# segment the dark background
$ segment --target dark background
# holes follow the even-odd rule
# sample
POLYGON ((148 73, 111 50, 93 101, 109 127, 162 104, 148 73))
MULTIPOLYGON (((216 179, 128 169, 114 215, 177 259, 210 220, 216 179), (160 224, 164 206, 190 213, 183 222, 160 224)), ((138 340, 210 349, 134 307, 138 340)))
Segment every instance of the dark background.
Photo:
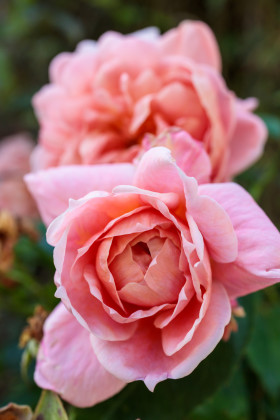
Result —
MULTIPOLYGON (((140 1, 108 0, 84 0, 79 2, 59 0, 0 0, 0 137, 23 131, 31 132, 35 140, 38 127, 31 105, 31 97, 42 85, 48 82, 48 66, 51 59, 61 51, 72 51, 78 42, 84 39, 97 39, 104 31, 113 30, 128 33, 149 26, 157 26, 164 32, 185 19, 204 20, 213 30, 219 43, 223 60, 223 74, 228 85, 240 97, 256 96, 261 103, 257 111, 267 124, 270 135, 263 158, 255 165, 236 180, 247 188, 277 226, 280 227, 280 177, 278 169, 280 165, 280 3, 276 0, 144 0, 140 1)), ((187 419, 193 420, 204 419, 255 420, 280 419, 280 305, 279 286, 257 294, 257 313, 251 340, 241 363, 229 382, 213 397, 194 411, 187 419)), ((52 286, 46 286, 46 282, 52 275, 48 266, 51 260, 50 254, 43 241, 36 246, 23 237, 16 249, 17 260, 22 272, 27 273, 28 279, 19 279, 20 287, 10 289, 0 286, 0 405, 12 399, 17 402, 34 404, 37 397, 37 390, 23 382, 19 372, 20 351, 17 347, 17 340, 25 317, 30 315, 36 302, 40 302, 50 309, 54 306, 52 286), (32 282, 38 280, 43 259, 46 269, 35 288, 32 282)))

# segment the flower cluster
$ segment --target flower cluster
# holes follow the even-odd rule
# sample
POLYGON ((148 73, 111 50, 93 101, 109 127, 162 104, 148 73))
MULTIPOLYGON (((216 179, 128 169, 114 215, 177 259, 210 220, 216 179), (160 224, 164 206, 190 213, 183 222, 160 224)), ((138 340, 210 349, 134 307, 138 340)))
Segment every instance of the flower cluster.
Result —
POLYGON ((129 382, 142 379, 151 392, 160 381, 180 378, 190 374, 204 358, 210 354, 222 338, 227 338, 238 325, 232 321, 232 314, 243 313, 236 300, 240 297, 280 281, 280 233, 249 194, 230 179, 250 165, 261 155, 267 134, 263 121, 251 112, 257 105, 255 98, 240 100, 227 87, 221 75, 221 61, 218 47, 212 31, 202 22, 187 21, 161 36, 154 27, 129 35, 108 32, 97 41, 83 41, 74 53, 61 53, 50 65, 50 84, 42 88, 34 97, 34 107, 40 123, 39 143, 32 154, 32 172, 25 176, 26 183, 35 200, 44 223, 48 226, 47 239, 54 249, 56 295, 61 301, 46 321, 37 359, 35 380, 40 387, 56 391, 68 402, 81 407, 91 406, 117 393, 129 382))

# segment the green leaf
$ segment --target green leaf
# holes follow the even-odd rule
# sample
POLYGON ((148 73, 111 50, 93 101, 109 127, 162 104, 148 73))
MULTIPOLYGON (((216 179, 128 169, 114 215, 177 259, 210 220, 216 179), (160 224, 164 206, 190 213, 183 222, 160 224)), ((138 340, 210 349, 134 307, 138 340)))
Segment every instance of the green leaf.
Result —
POLYGON ((248 394, 241 369, 238 369, 230 382, 225 384, 217 393, 203 404, 194 409, 188 418, 188 420, 210 420, 214 419, 233 420, 247 420, 249 417, 249 413, 248 394))
POLYGON ((61 402, 60 398, 56 394, 51 391, 43 390, 34 414, 33 420, 68 420, 68 417, 61 402))
POLYGON ((279 345, 280 329, 280 325, 279 321, 280 317, 280 308, 279 304, 271 306, 271 305, 263 307, 261 313, 257 315, 255 327, 253 331, 252 338, 247 349, 248 359, 252 368, 257 374, 267 392, 273 397, 278 397, 280 390, 280 350, 279 345))
POLYGON ((272 138, 279 139, 280 139, 280 119, 278 116, 267 114, 261 114, 261 116, 263 119, 266 125, 269 132, 269 134, 272 138))
POLYGON ((28 373, 29 367, 32 361, 36 358, 38 350, 39 344, 37 340, 33 339, 31 339, 27 344, 22 354, 21 361, 20 365, 21 375, 25 382, 28 384, 29 379, 28 377, 28 373))
POLYGON ((251 329, 253 309, 253 297, 247 297, 242 299, 241 304, 245 308, 247 315, 244 319, 238 319, 239 331, 232 335, 231 339, 227 342, 221 342, 212 354, 207 357, 195 370, 190 376, 177 380, 168 380, 158 384, 154 392, 148 391, 143 382, 135 382, 129 385, 119 394, 113 398, 90 409, 76 409, 72 408, 69 415, 78 420, 94 419, 103 420, 129 420, 139 418, 147 420, 153 420, 159 418, 162 420, 169 420, 172 418, 179 420, 187 419, 187 413, 200 403, 210 396, 226 381, 230 378, 239 361, 249 339, 251 329))

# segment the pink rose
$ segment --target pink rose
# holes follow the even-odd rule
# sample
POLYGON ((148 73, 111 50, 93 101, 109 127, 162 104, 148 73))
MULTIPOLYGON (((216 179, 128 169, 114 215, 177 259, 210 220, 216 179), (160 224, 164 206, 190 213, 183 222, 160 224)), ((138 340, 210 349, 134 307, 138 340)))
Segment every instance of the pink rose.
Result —
POLYGON ((31 153, 34 147, 34 144, 30 137, 26 134, 18 134, 13 136, 7 137, 0 142, 0 210, 5 209, 12 213, 13 216, 18 217, 26 217, 33 216, 37 214, 35 205, 23 181, 23 176, 30 171, 30 166, 29 162, 31 153))
POLYGON ((244 101, 237 99, 233 93, 228 90, 220 74, 221 62, 219 51, 215 38, 208 26, 201 22, 187 21, 161 36, 154 27, 126 36, 113 32, 105 33, 97 42, 89 41, 81 42, 74 53, 62 53, 53 60, 50 67, 50 84, 44 87, 35 95, 33 103, 40 123, 39 145, 33 157, 33 165, 35 169, 71 164, 83 164, 121 162, 131 162, 138 152, 143 138, 146 133, 157 135, 170 126, 176 126, 186 131, 196 140, 202 144, 211 161, 211 180, 217 181, 228 179, 248 167, 261 155, 267 133, 263 122, 250 112, 256 107, 256 101, 251 99, 244 101))
POLYGON ((26 179, 30 189, 41 206, 45 220, 50 220, 64 208, 69 197, 78 197, 77 188, 85 196, 76 200, 71 199, 68 208, 51 223, 47 235, 49 243, 55 246, 54 252, 56 293, 68 310, 61 305, 50 315, 40 349, 34 378, 40 387, 56 390, 65 400, 80 406, 91 405, 119 391, 123 384, 142 379, 151 391, 158 382, 171 378, 181 378, 191 373, 196 367, 215 347, 222 337, 231 317, 231 300, 278 282, 280 278, 280 234, 263 212, 243 188, 234 183, 198 185, 194 177, 189 177, 177 166, 168 149, 157 146, 144 155, 137 168, 129 164, 62 167, 28 175, 26 179))

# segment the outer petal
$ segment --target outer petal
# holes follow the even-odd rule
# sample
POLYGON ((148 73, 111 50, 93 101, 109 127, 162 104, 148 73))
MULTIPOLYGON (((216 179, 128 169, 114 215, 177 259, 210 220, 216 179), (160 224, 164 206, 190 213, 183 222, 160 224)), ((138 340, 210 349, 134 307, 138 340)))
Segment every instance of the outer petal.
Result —
POLYGON ((211 160, 212 166, 212 180, 218 181, 224 178, 226 159, 228 148, 228 142, 234 126, 234 96, 228 89, 221 76, 210 68, 204 68, 202 72, 198 69, 193 71, 192 80, 195 86, 201 102, 208 117, 210 125, 209 130, 204 139, 204 144, 211 160))
POLYGON ((231 298, 235 298, 239 296, 245 295, 273 284, 280 281, 280 235, 277 229, 248 193, 243 188, 236 184, 232 183, 225 184, 207 184, 199 187, 199 193, 213 198, 223 207, 228 214, 232 222, 238 241, 238 255, 236 260, 230 264, 223 264, 213 263, 213 277, 221 281, 225 286, 231 298))
POLYGON ((222 285, 218 283, 214 283, 209 308, 199 326, 195 332, 191 341, 175 354, 169 357, 164 354, 162 347, 160 330, 154 328, 149 322, 143 322, 132 338, 124 342, 108 342, 100 340, 93 336, 91 336, 92 345, 100 363, 116 376, 127 382, 131 382, 137 380, 143 380, 148 388, 152 391, 157 383, 171 377, 175 379, 189 375, 205 357, 211 353, 223 336, 224 329, 230 319, 231 313, 231 308, 229 299, 222 285))
POLYGON ((229 161, 226 176, 229 179, 244 170, 257 160, 263 154, 264 145, 268 135, 266 126, 260 118, 245 109, 246 104, 242 104, 237 107, 237 119, 236 124, 229 147, 229 161))
POLYGON ((219 203, 207 196, 198 196, 197 199, 190 202, 188 209, 196 223, 197 227, 193 226, 193 230, 198 228, 203 237, 206 242, 210 256, 216 261, 227 263, 235 260, 237 256, 237 239, 231 220, 226 212, 219 203))
POLYGON ((130 164, 101 164, 103 165, 85 166, 78 165, 76 166, 68 166, 41 171, 35 173, 31 173, 25 176, 25 181, 29 189, 36 201, 43 220, 47 226, 56 217, 64 211, 68 206, 69 198, 78 199, 90 192, 95 190, 99 190, 111 192, 114 187, 119 184, 131 184, 134 173, 134 166, 130 164))
POLYGON ((219 49, 214 35, 210 28, 204 22, 186 21, 180 24, 178 28, 172 29, 162 36, 161 47, 164 53, 180 55, 193 59, 196 63, 210 65, 220 72, 221 68, 221 59, 219 49))
POLYGON ((113 376, 100 365, 93 351, 90 341, 90 336, 87 330, 80 326, 72 314, 67 311, 63 304, 59 304, 46 321, 43 340, 40 346, 35 373, 35 380, 38 385, 43 388, 52 390, 60 394, 63 399, 76 406, 83 407, 91 406, 106 399, 119 392, 126 384, 113 376))
POLYGON ((146 41, 154 42, 155 41, 159 38, 160 34, 160 32, 158 28, 156 27, 148 27, 141 30, 136 31, 130 34, 131 35, 135 37, 143 40, 146 41))

